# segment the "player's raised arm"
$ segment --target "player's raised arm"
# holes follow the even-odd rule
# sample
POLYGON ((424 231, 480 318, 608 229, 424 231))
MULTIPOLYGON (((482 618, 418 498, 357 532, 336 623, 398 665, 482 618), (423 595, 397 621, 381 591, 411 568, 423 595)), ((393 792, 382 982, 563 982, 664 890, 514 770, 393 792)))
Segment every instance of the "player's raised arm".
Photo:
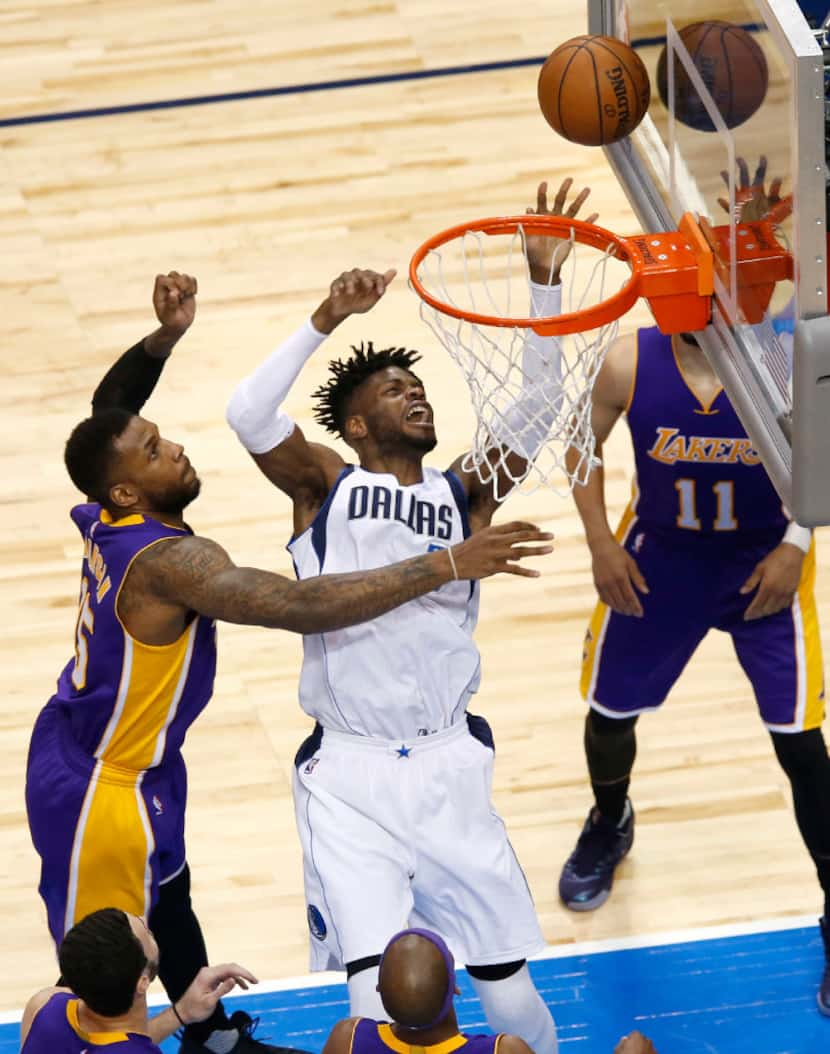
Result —
POLYGON ((354 269, 338 276, 331 284, 328 294, 303 326, 283 342, 256 371, 241 382, 233 392, 227 408, 227 421, 268 479, 292 498, 313 508, 324 499, 345 462, 336 451, 322 445, 309 443, 301 430, 280 407, 306 362, 339 324, 351 315, 368 312, 381 298, 397 272, 389 270, 383 274, 374 271, 354 269))
POLYGON ((304 634, 325 632, 367 621, 455 579, 480 579, 500 572, 533 577, 539 572, 519 565, 519 560, 553 551, 546 543, 552 536, 527 523, 513 522, 484 529, 449 549, 435 551, 375 570, 322 576, 296 581, 260 569, 237 567, 218 543, 192 536, 153 546, 142 555, 137 565, 146 589, 158 598, 213 618, 235 623, 280 628, 304 634))
MULTIPOLYGON (((504 414, 498 439, 501 446, 509 450, 504 468, 499 468, 496 481, 483 484, 474 472, 465 472, 462 466, 466 455, 457 459, 450 468, 461 478, 469 497, 471 522, 487 523, 498 505, 497 494, 502 497, 511 489, 514 479, 524 476, 527 462, 534 458, 548 434, 560 401, 562 370, 560 341, 556 338, 542 338, 529 330, 522 354, 522 391, 518 399, 504 414)), ((561 269, 571 250, 571 243, 566 239, 528 234, 524 240, 530 283, 530 316, 538 318, 557 315, 561 312, 561 269)), ((559 186, 552 204, 548 203, 548 184, 542 181, 537 189, 536 205, 524 210, 530 214, 576 217, 590 194, 590 188, 584 188, 568 203, 573 180, 567 177, 559 186)), ((495 448, 488 458, 493 464, 500 460, 501 454, 495 448)), ((595 223, 598 213, 587 216, 587 222, 595 223)))
MULTIPOLYGON (((595 585, 601 600, 620 614, 642 616, 642 608, 637 593, 649 591, 635 561, 616 539, 608 521, 604 490, 604 470, 601 462, 603 445, 615 424, 626 408, 636 369, 637 353, 636 336, 622 338, 613 344, 597 377, 593 390, 591 424, 596 440, 596 455, 600 462, 590 473, 584 485, 578 484, 573 488, 573 497, 585 531, 586 540, 591 552, 595 585)), ((582 453, 571 447, 566 453, 566 467, 569 472, 576 473, 582 453)))
POLYGON ((153 304, 160 326, 124 353, 108 371, 96 389, 92 399, 93 412, 114 408, 120 408, 138 414, 154 389, 165 364, 175 345, 188 330, 195 316, 196 306, 197 280, 191 276, 173 271, 166 275, 156 275, 153 293, 153 304))

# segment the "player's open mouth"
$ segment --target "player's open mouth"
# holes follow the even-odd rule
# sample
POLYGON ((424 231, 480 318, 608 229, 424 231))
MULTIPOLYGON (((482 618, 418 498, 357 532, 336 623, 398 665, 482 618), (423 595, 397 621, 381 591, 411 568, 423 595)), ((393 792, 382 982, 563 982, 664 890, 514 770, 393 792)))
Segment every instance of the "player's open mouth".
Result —
POLYGON ((421 424, 432 424, 432 414, 431 407, 425 403, 419 403, 411 406, 406 415, 405 421, 414 421, 421 424))

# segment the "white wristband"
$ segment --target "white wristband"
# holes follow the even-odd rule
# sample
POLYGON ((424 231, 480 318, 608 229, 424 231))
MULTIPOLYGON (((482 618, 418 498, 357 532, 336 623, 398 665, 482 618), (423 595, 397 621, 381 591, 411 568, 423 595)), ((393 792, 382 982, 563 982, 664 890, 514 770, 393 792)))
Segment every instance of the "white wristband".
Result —
POLYGON ((551 285, 536 283, 531 280, 529 284, 531 297, 531 317, 537 318, 561 315, 562 287, 561 282, 551 285))
POLYGON ((792 520, 788 525, 783 536, 782 541, 793 545, 801 549, 805 554, 809 551, 812 541, 813 533, 811 529, 803 527, 792 520))

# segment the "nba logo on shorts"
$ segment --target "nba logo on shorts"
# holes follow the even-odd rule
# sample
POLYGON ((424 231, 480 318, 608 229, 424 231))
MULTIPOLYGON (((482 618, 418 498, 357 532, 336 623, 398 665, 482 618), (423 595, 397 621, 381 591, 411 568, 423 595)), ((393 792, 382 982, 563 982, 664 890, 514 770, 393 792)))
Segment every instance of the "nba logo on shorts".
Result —
POLYGON ((312 935, 317 939, 322 941, 326 938, 327 928, 324 919, 319 909, 314 905, 309 905, 307 911, 307 916, 309 928, 312 935))
POLYGON ((640 531, 635 537, 632 548, 635 553, 639 553, 642 547, 645 537, 644 533, 640 531))
POLYGON ((312 757, 306 765, 304 769, 304 774, 311 774, 319 761, 319 757, 312 757))
POLYGON ((158 796, 154 795, 152 799, 152 804, 156 815, 159 816, 163 814, 164 810, 162 803, 158 796))

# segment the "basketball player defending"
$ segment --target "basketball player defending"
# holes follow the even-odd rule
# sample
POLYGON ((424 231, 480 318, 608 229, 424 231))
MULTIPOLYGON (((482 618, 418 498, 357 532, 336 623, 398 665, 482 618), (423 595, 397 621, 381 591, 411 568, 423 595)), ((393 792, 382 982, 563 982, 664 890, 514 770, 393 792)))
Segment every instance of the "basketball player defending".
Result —
POLYGON ((640 714, 659 708, 707 632, 714 627, 731 634, 738 660, 751 681, 762 720, 770 733, 774 750, 791 783, 798 826, 817 869, 826 902, 821 924, 828 964, 818 996, 821 1012, 830 1013, 830 764, 821 729, 824 713, 822 658, 814 593, 815 555, 810 532, 790 521, 732 406, 693 335, 666 337, 653 327, 618 341, 611 349, 594 386, 592 422, 598 454, 616 422, 624 413, 632 436, 636 466, 635 494, 615 534, 606 520, 603 467, 593 470, 586 486, 574 488, 574 498, 586 533, 599 600, 587 631, 580 688, 589 706, 584 741, 595 800, 576 846, 561 872, 559 894, 566 906, 579 912, 597 909, 610 895, 615 867, 632 847, 635 813, 627 796, 636 750, 635 727, 640 714))
MULTIPOLYGON (((314 970, 346 966, 352 1015, 380 1018, 383 1012, 376 990, 379 956, 390 935, 418 919, 442 934, 467 965, 492 1030, 520 1035, 538 1054, 551 1054, 557 1043, 551 1015, 533 985, 525 960, 544 944, 526 881, 490 800, 493 742, 487 722, 465 712, 479 681, 479 655, 471 639, 477 616, 478 587, 455 581, 431 596, 353 631, 305 636, 299 702, 318 724, 297 755, 294 784, 296 816, 304 854, 304 874, 314 970)), ((330 571, 376 567, 402 556, 448 546, 489 523, 496 506, 491 489, 463 469, 461 456, 445 472, 422 466, 423 457, 437 445, 432 409, 413 366, 420 356, 400 348, 357 347, 350 358, 332 363, 330 381, 316 392, 318 420, 351 447, 360 463, 352 466, 335 450, 311 442, 279 407, 307 359, 346 317, 372 309, 395 274, 356 270, 339 276, 313 316, 232 394, 227 419, 264 474, 294 500, 294 534, 290 547, 300 579, 330 571)), ((549 427, 533 389, 514 407, 515 459, 533 457, 549 427)), ((540 340, 522 366, 544 380, 558 377, 557 342, 540 340)), ((558 273, 549 285, 534 286, 532 311, 557 314, 558 273)), ((570 180, 559 191, 552 211, 563 212, 570 180)), ((573 217, 587 196, 585 189, 566 212, 573 217)), ((543 187, 538 207, 547 211, 543 187)))
MULTIPOLYGON (((378 615, 458 578, 469 580, 456 588, 471 589, 470 580, 498 571, 522 572, 512 561, 535 551, 516 542, 550 537, 519 523, 491 528, 446 550, 422 553, 395 566, 298 582, 257 569, 237 567, 217 543, 194 535, 184 520, 184 509, 199 495, 200 481, 181 445, 160 437, 157 426, 138 414, 158 379, 166 356, 194 318, 196 280, 175 273, 157 278, 153 301, 163 327, 124 354, 103 379, 92 400, 96 413, 76 427, 68 441, 64 457, 73 483, 91 499, 71 511, 85 545, 73 658, 61 674, 55 694, 39 715, 32 735, 27 769, 26 804, 32 839, 41 859, 40 891, 56 945, 75 922, 95 909, 113 906, 148 919, 161 948, 160 975, 171 1001, 179 998, 207 960, 201 929, 192 908, 184 839, 186 775, 181 749, 187 730, 212 697, 216 662, 215 619, 309 633, 341 628, 378 615)), ((240 1009, 229 1020, 220 1003, 208 1019, 185 1029, 182 1053, 252 1054, 275 1050, 251 1037, 251 1018, 240 1009)))
MULTIPOLYGON (((445 942, 435 932, 416 928, 402 931, 391 938, 383 953, 379 970, 378 992, 386 1013, 386 1021, 381 1022, 365 1018, 343 1019, 334 1026, 323 1049, 323 1054, 420 1054, 424 1051, 458 1051, 464 1054, 534 1054, 525 1042, 514 1035, 471 1035, 460 1033, 454 1007, 454 997, 460 993, 456 983, 454 959, 445 942)), ((638 1032, 622 1037, 614 1054, 656 1054, 653 1044, 638 1032)))

